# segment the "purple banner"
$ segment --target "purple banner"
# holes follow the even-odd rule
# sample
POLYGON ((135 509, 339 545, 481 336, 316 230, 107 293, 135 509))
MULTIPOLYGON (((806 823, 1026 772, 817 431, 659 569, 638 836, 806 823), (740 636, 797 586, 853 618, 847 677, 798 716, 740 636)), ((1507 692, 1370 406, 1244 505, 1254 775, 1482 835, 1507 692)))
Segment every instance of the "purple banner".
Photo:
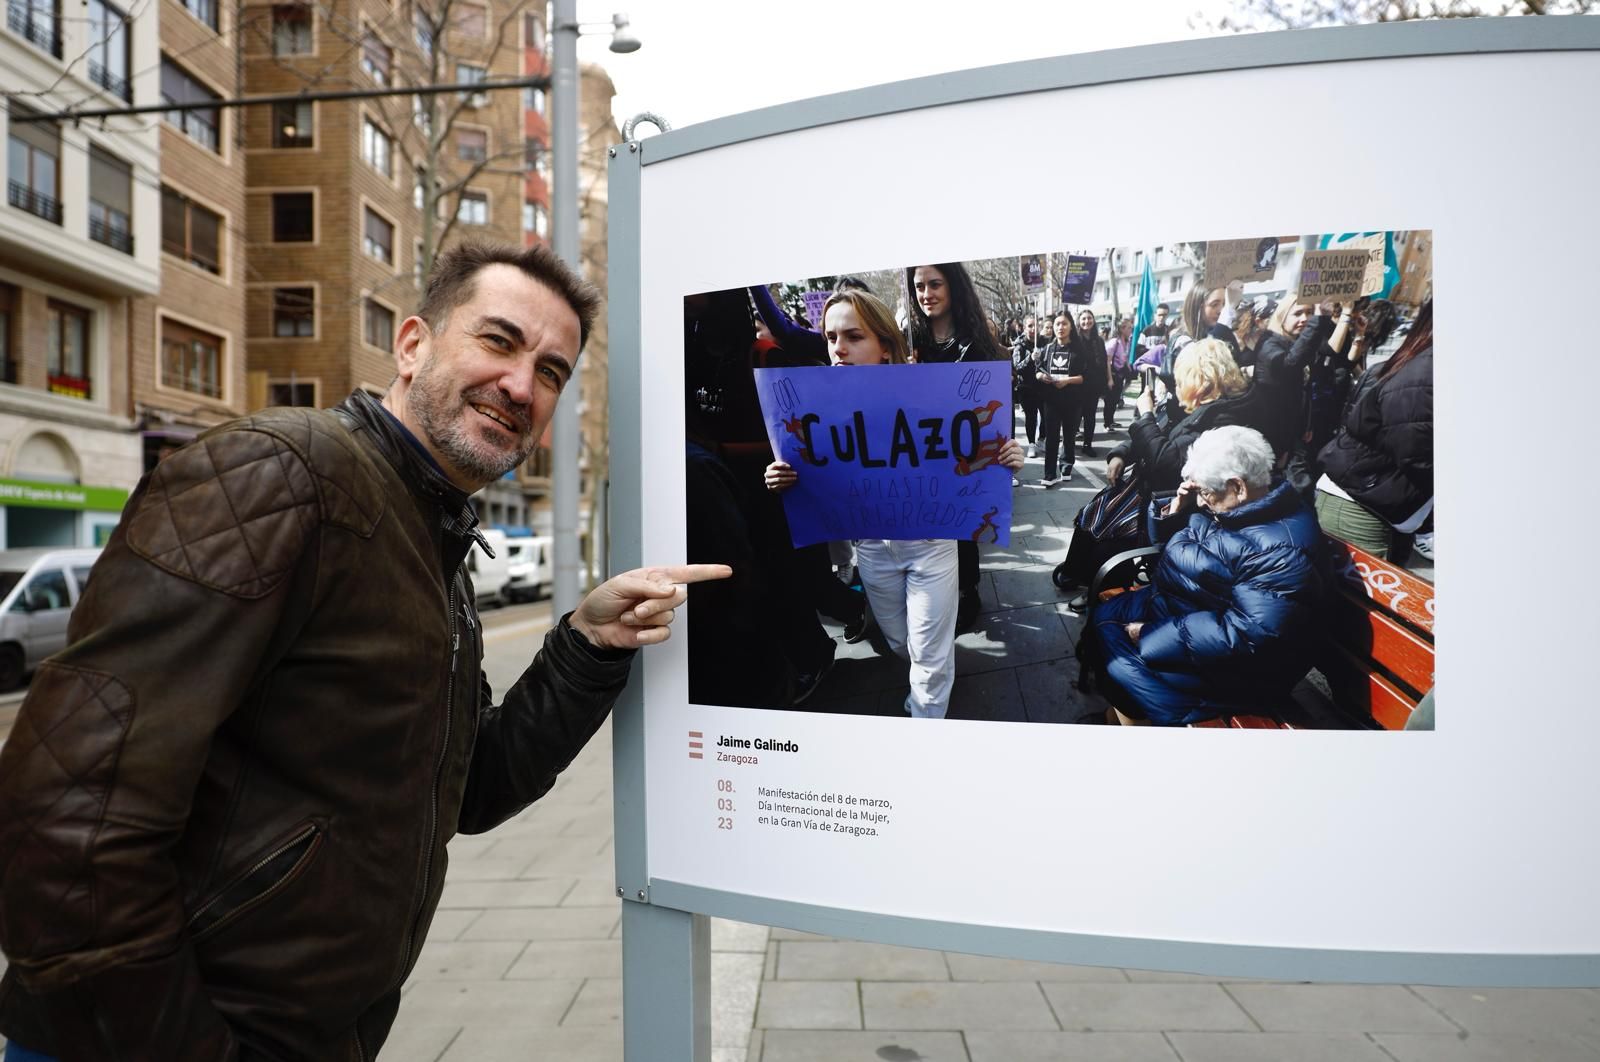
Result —
POLYGON ((795 546, 850 539, 954 539, 1008 545, 1011 522, 1011 472, 997 462, 998 452, 1011 431, 1011 373, 1006 362, 755 369, 757 388, 773 452, 796 469, 799 482, 782 496, 795 546))

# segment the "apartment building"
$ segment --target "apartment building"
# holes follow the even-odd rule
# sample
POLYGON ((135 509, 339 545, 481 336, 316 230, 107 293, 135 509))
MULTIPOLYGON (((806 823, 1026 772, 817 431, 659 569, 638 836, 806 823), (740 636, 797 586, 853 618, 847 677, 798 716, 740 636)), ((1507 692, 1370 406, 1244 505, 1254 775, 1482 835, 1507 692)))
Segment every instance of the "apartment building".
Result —
MULTIPOLYGON (((183 445, 205 429, 240 415, 246 408, 246 361, 244 310, 247 270, 243 229, 245 198, 241 122, 246 111, 217 108, 165 112, 159 124, 160 149, 161 277, 159 296, 135 301, 130 323, 134 338, 130 374, 135 424, 141 435, 143 468, 148 472, 169 449, 183 445)), ((237 7, 214 0, 160 0, 159 100, 196 104, 240 95, 236 41, 261 32, 257 24, 243 20, 237 7)))
MULTIPOLYGON (((426 270, 438 249, 468 236, 520 242, 524 145, 519 94, 502 90, 341 101, 302 101, 250 109, 243 132, 247 182, 245 225, 251 269, 245 292, 251 379, 249 405, 332 405, 356 388, 382 394, 393 376, 392 342, 400 322, 416 308, 426 270)), ((350 87, 410 88, 514 77, 521 71, 520 8, 503 0, 442 0, 435 4, 340 0, 320 5, 248 4, 242 10, 267 31, 241 38, 245 85, 251 95, 350 87)))
POLYGON ((159 292, 161 276, 160 123, 129 119, 82 123, 26 120, 80 105, 106 107, 158 101, 160 57, 157 9, 143 5, 137 17, 105 0, 75 5, 70 19, 55 5, 9 0, 0 40, 0 66, 15 97, 4 115, 6 197, 0 218, 0 547, 103 543, 143 469, 142 446, 132 413, 132 365, 153 356, 155 335, 136 327, 136 303, 159 292))

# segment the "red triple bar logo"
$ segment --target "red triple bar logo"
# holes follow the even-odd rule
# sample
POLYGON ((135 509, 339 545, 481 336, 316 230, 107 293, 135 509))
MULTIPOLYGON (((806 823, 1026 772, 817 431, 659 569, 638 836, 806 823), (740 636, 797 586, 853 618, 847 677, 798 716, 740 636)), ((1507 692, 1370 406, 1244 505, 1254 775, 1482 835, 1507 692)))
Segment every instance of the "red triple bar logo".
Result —
POLYGON ((697 750, 703 749, 703 732, 697 731, 689 731, 689 758, 696 759, 703 759, 703 753, 697 750))

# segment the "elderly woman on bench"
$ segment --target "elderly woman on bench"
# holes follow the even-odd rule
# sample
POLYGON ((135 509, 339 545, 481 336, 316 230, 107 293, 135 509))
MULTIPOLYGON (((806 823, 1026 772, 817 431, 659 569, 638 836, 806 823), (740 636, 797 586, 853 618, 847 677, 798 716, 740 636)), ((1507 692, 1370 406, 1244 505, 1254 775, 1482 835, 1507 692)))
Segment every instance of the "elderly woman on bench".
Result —
POLYGON ((1107 697, 1122 724, 1182 725, 1233 714, 1273 715, 1312 665, 1324 588, 1331 585, 1316 517, 1287 482, 1272 482, 1275 452, 1261 433, 1239 425, 1208 430, 1195 441, 1182 470, 1183 482, 1169 506, 1151 506, 1152 542, 1167 542, 1149 585, 1096 605, 1090 619, 1107 679, 1107 697))

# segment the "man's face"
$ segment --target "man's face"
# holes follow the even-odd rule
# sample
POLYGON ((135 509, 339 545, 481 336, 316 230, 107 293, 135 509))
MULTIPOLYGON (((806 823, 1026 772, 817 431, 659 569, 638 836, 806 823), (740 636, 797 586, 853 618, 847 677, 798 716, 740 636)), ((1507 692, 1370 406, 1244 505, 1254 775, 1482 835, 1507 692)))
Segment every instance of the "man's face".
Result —
POLYGON ((453 310, 442 331, 434 335, 420 318, 407 318, 398 337, 396 358, 404 388, 397 415, 429 449, 455 484, 475 491, 526 461, 554 413, 558 396, 577 366, 581 328, 577 314, 557 292, 513 266, 497 263, 484 268, 474 278, 472 299, 453 310))
POLYGON ((1154 321, 1158 325, 1164 325, 1166 320, 1168 312, 1166 306, 1160 306, 1156 309, 1154 321))
POLYGON ((1024 322, 1024 327, 1025 333, 1029 338, 1033 338, 1036 334, 1036 319, 1032 317, 1027 317, 1024 322))

